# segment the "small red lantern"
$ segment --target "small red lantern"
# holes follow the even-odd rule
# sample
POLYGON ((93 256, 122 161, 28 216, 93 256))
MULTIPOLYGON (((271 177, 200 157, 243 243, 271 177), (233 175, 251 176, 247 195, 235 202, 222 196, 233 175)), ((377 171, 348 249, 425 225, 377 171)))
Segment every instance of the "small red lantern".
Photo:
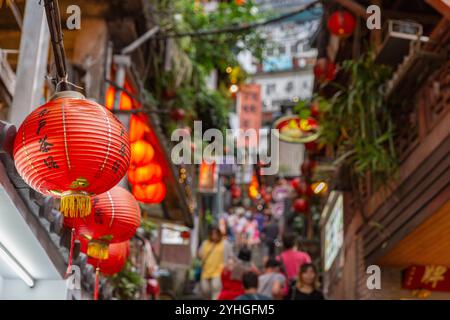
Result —
POLYGON ((127 171, 130 161, 130 148, 128 135, 119 120, 108 110, 95 102, 86 99, 79 92, 65 91, 56 94, 50 101, 36 109, 24 120, 17 133, 14 145, 14 159, 17 170, 20 175, 31 188, 43 194, 61 197, 61 211, 65 217, 83 217, 89 215, 91 211, 91 201, 90 196, 106 192, 119 182, 127 171))
POLYGON ((162 168, 157 162, 152 162, 146 165, 134 168, 130 168, 128 172, 128 178, 129 182, 133 185, 140 184, 150 184, 160 182, 162 178, 162 168))
POLYGON ((145 138, 144 137, 145 133, 149 130, 148 126, 146 122, 142 117, 143 116, 136 115, 132 115, 130 118, 130 127, 129 131, 130 141, 132 143, 145 138))
POLYGON ((317 142, 313 141, 311 142, 305 143, 305 149, 309 151, 313 152, 317 150, 318 146, 317 142))
POLYGON ((87 217, 81 219, 65 218, 63 223, 66 227, 75 229, 75 234, 88 240, 88 246, 87 251, 90 256, 97 258, 106 259, 108 254, 108 244, 113 243, 122 242, 131 239, 140 225, 141 219, 141 212, 138 204, 133 195, 122 187, 116 186, 107 192, 93 197, 92 202, 92 208, 93 214, 87 217))
POLYGON ((145 185, 134 185, 132 191, 137 200, 142 202, 151 204, 154 203, 160 203, 165 197, 166 193, 166 189, 165 184, 161 182, 157 182, 157 183, 145 185))
POLYGON ((297 190, 299 187, 301 180, 298 176, 296 179, 295 177, 292 181, 291 179, 291 185, 294 190, 297 190))
POLYGON ((325 59, 324 62, 318 62, 314 67, 314 75, 318 82, 323 83, 331 81, 335 78, 336 72, 336 65, 332 62, 325 59))
POLYGON ((295 211, 299 213, 306 213, 308 210, 308 203, 305 199, 301 198, 299 198, 295 200, 293 206, 295 211))
POLYGON ((335 12, 329 17, 327 25, 330 33, 336 36, 343 38, 350 36, 354 32, 356 25, 356 20, 353 15, 346 11, 340 11, 335 12))
POLYGON ((235 185, 234 184, 231 188, 231 195, 233 199, 237 199, 241 197, 242 191, 241 193, 241 188, 239 186, 235 185))
POLYGON ((302 196, 310 197, 312 194, 313 193, 310 185, 304 181, 302 179, 299 184, 297 189, 296 190, 299 195, 302 196))
POLYGON ((311 105, 310 109, 311 115, 313 118, 318 119, 320 114, 320 112, 319 103, 317 102, 313 102, 311 105))
POLYGON ((184 119, 185 115, 185 111, 184 110, 180 108, 175 108, 177 109, 173 109, 170 114, 171 118, 176 121, 180 121, 184 119))
POLYGON ((183 231, 180 233, 180 237, 185 240, 190 239, 190 237, 191 233, 188 231, 183 231))
POLYGON ((137 141, 132 143, 131 146, 131 164, 138 166, 144 165, 149 163, 151 162, 153 158, 155 153, 154 149, 151 144, 147 142, 144 140, 139 140, 137 141))

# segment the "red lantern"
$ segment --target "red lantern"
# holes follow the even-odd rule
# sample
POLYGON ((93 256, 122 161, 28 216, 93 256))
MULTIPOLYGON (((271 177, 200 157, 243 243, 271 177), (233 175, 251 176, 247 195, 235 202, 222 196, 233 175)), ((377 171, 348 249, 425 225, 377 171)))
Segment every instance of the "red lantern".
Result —
POLYGON ((124 127, 114 115, 105 108, 95 102, 86 99, 77 92, 65 91, 57 94, 48 102, 35 110, 26 118, 18 130, 14 145, 14 157, 17 170, 20 175, 30 187, 43 194, 61 197, 61 211, 65 216, 76 217, 83 217, 91 213, 91 201, 90 196, 103 193, 110 189, 120 181, 128 169, 130 161, 130 147, 128 137, 124 127))
POLYGON ((301 198, 299 198, 295 200, 293 206, 295 211, 299 213, 306 213, 308 209, 308 203, 305 199, 301 198))
POLYGON ((336 11, 329 17, 327 25, 330 32, 332 34, 342 38, 350 36, 354 32, 356 25, 356 20, 353 15, 346 11, 336 11))
POLYGON ((94 213, 87 217, 81 219, 65 218, 63 223, 66 227, 75 229, 75 234, 88 240, 88 245, 87 252, 91 257, 106 259, 108 254, 108 244, 113 243, 122 242, 131 239, 140 225, 141 219, 141 212, 138 204, 133 195, 122 187, 116 186, 107 192, 96 196, 92 200, 92 212, 94 213))
POLYGON ((313 152, 317 150, 318 146, 317 142, 313 141, 311 142, 305 143, 305 149, 309 151, 313 152))
POLYGON ((97 259, 92 257, 87 254, 87 243, 84 239, 81 242, 81 251, 88 255, 88 263, 94 266, 94 268, 98 268, 101 273, 105 275, 112 275, 121 271, 125 264, 130 252, 130 241, 126 241, 117 243, 110 244, 108 250, 108 258, 104 259, 97 259))
POLYGON ((185 115, 185 111, 184 110, 180 108, 175 108, 177 109, 173 109, 170 114, 172 119, 176 121, 180 121, 184 119, 185 115))
POLYGON ((151 144, 147 142, 144 140, 139 140, 137 141, 132 143, 131 146, 131 164, 138 166, 144 165, 150 163, 154 156, 155 152, 151 144))
POLYGON ((180 237, 185 240, 190 239, 190 235, 191 235, 189 231, 183 231, 180 233, 180 237))
POLYGON ((231 188, 231 195, 233 199, 237 199, 241 197, 242 191, 241 193, 241 188, 239 186, 235 185, 234 184, 231 188))
POLYGON ((132 115, 130 118, 130 130, 129 128, 130 142, 132 143, 137 141, 143 139, 145 134, 149 129, 147 124, 145 120, 140 116, 136 115, 132 115))
POLYGON ((297 190, 299 187, 299 183, 300 185, 301 180, 298 176, 296 179, 295 177, 292 181, 291 179, 291 185, 294 190, 297 190))
POLYGON ((152 162, 144 166, 134 168, 130 168, 128 172, 128 178, 129 182, 133 185, 140 184, 152 184, 161 181, 162 177, 162 168, 157 162, 152 162))
POLYGON ((302 180, 299 184, 297 189, 296 190, 299 195, 302 196, 310 197, 312 194, 313 193, 311 188, 309 184, 302 180))
POLYGON ((320 114, 320 110, 319 105, 317 102, 313 102, 311 105, 310 109, 311 115, 313 118, 318 119, 320 114))
POLYGON ((142 185, 134 185, 132 191, 137 200, 142 202, 151 204, 152 203, 159 203, 165 198, 166 192, 166 188, 164 183, 159 182, 154 184, 142 185))
POLYGON ((336 65, 332 62, 325 59, 324 62, 320 62, 315 65, 314 68, 314 75, 318 82, 323 83, 331 81, 335 78, 336 72, 336 65))
POLYGON ((104 259, 97 259, 93 257, 89 256, 89 253, 87 253, 87 241, 81 238, 81 251, 87 254, 88 258, 87 262, 95 267, 95 279, 94 296, 94 300, 98 300, 99 283, 100 273, 104 275, 110 276, 115 274, 121 271, 125 265, 130 253, 130 241, 121 242, 112 244, 109 245, 108 252, 108 258, 104 259))

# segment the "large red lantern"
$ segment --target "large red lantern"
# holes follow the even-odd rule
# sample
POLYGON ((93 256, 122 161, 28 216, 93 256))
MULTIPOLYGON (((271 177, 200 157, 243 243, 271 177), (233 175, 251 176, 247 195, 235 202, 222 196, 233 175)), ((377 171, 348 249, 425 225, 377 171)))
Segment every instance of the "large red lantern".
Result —
POLYGON ((152 204, 156 203, 160 203, 165 197, 166 193, 166 188, 164 183, 159 182, 154 184, 142 185, 134 185, 132 191, 137 200, 146 203, 152 204))
POLYGON ((131 164, 134 165, 139 166, 147 164, 151 162, 153 158, 155 153, 154 149, 151 144, 147 142, 144 140, 139 140, 137 141, 132 143, 131 146, 131 164))
POLYGON ((122 242, 131 239, 140 225, 141 219, 141 212, 138 204, 133 195, 122 187, 116 186, 107 192, 93 197, 92 202, 92 214, 81 219, 67 218, 64 219, 64 225, 69 228, 74 229, 77 236, 88 240, 87 254, 96 258, 106 259, 108 255, 108 244, 113 243, 122 242))
POLYGON ((99 284, 100 272, 104 275, 110 276, 115 274, 121 271, 125 265, 130 253, 130 241, 128 241, 110 244, 108 250, 108 258, 104 259, 97 259, 91 256, 87 252, 87 241, 82 239, 81 244, 81 251, 87 254, 88 258, 87 262, 95 267, 95 279, 94 296, 94 300, 98 299, 99 284))
POLYGON ((162 168, 157 162, 152 162, 144 166, 134 168, 130 168, 128 172, 128 178, 129 182, 133 185, 140 184, 152 184, 161 181, 162 177, 162 168))
POLYGON ((346 11, 340 11, 333 12, 329 18, 327 24, 330 33, 339 37, 347 37, 351 35, 354 31, 356 26, 356 20, 353 15, 346 11))
POLYGON ((293 206, 295 211, 299 213, 306 213, 308 209, 308 204, 307 200, 306 200, 302 198, 299 198, 295 200, 293 206))
POLYGON ((130 252, 130 240, 126 241, 117 243, 110 244, 108 251, 108 258, 104 259, 97 259, 91 256, 87 252, 87 242, 83 240, 81 242, 81 251, 88 255, 88 263, 99 269, 100 272, 105 275, 112 275, 121 271, 125 264, 130 252))
POLYGON ((130 161, 130 148, 128 136, 123 126, 110 111, 93 101, 87 100, 79 92, 65 91, 56 94, 50 101, 33 111, 24 121, 18 130, 14 145, 14 157, 17 170, 20 175, 30 187, 43 194, 61 197, 61 212, 67 217, 83 217, 91 213, 91 201, 90 196, 106 192, 119 182, 127 171, 130 161))
POLYGON ((314 75, 318 82, 323 83, 331 81, 335 78, 336 72, 336 65, 332 62, 328 60, 324 60, 324 62, 322 63, 317 63, 314 67, 314 75))

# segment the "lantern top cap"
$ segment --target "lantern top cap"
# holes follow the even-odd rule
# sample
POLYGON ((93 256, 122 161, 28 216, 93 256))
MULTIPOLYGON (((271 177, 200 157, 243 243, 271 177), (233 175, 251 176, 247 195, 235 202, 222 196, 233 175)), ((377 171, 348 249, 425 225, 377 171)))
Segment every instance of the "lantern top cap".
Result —
POLYGON ((62 98, 70 98, 81 99, 85 99, 85 96, 79 92, 75 91, 59 91, 61 92, 56 92, 50 99, 50 100, 54 100, 62 98))

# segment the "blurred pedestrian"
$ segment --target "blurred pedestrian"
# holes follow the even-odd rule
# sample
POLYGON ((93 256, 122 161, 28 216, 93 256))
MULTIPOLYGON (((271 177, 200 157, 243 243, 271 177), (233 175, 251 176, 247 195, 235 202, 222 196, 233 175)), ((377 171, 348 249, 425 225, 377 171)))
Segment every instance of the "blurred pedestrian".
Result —
POLYGON ((279 255, 278 259, 281 263, 282 268, 286 275, 289 280, 296 280, 299 271, 301 266, 306 263, 311 263, 311 259, 308 253, 298 250, 296 246, 296 237, 294 233, 289 233, 284 235, 282 240, 283 244, 283 252, 279 255))
POLYGON ((243 274, 242 281, 244 289, 244 294, 243 294, 239 296, 234 300, 270 300, 270 298, 257 292, 258 288, 258 275, 255 273, 250 271, 243 274))
POLYGON ((251 249, 260 243, 260 237, 259 233, 258 224, 252 213, 250 211, 246 212, 245 217, 246 221, 244 226, 243 231, 245 238, 246 239, 245 244, 251 249))
POLYGON ((272 258, 275 256, 275 245, 277 238, 278 240, 279 232, 279 224, 278 219, 274 217, 271 215, 267 215, 266 218, 267 221, 263 232, 263 241, 265 248, 265 255, 266 259, 265 260, 272 258))
POLYGON ((317 270, 314 264, 308 263, 302 265, 299 272, 296 284, 290 288, 290 291, 287 297, 291 300, 325 300, 322 292, 317 289, 317 270))
POLYGON ((228 260, 231 253, 231 249, 228 244, 228 242, 223 239, 222 234, 217 226, 210 229, 210 230, 208 239, 203 242, 199 250, 199 257, 201 260, 201 281, 200 283, 202 292, 207 300, 211 299, 216 300, 220 293, 221 289, 221 275, 225 262, 228 260))
POLYGON ((258 293, 269 297, 272 299, 282 299, 284 295, 284 291, 286 284, 286 278, 280 271, 280 262, 274 258, 270 258, 266 263, 265 268, 265 273, 259 276, 259 282, 258 293))
POLYGON ((244 247, 245 248, 241 248, 236 258, 231 258, 223 269, 221 277, 222 285, 222 289, 220 294, 217 300, 233 300, 238 296, 244 294, 244 288, 242 282, 242 277, 245 272, 252 271, 258 274, 258 271, 254 265, 251 261, 251 251, 244 247))

